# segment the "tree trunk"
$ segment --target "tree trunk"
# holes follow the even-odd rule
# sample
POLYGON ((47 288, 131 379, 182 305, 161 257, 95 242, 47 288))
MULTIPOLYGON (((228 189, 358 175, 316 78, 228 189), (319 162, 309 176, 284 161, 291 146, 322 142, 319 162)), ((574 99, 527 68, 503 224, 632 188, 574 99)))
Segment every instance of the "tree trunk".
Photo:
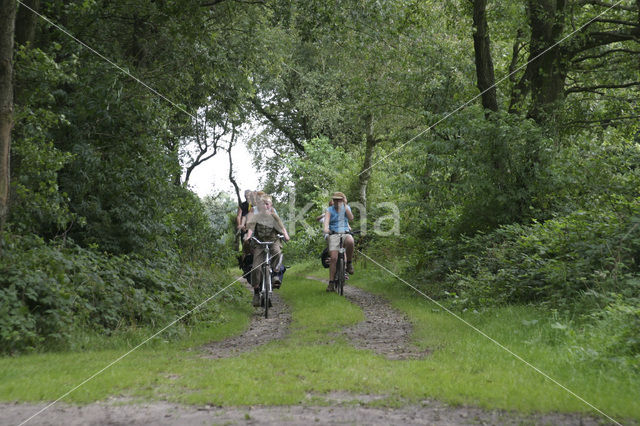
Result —
POLYGON ((567 61, 560 46, 548 49, 560 40, 564 26, 566 0, 529 0, 531 36, 530 51, 530 66, 531 72, 530 76, 532 103, 528 115, 538 122, 546 121, 548 117, 553 111, 557 102, 563 99, 564 87, 567 74, 567 61))
POLYGON ((474 42, 475 60, 477 79, 477 86, 481 93, 482 104, 485 110, 498 111, 497 95, 496 94, 494 69, 490 49, 490 41, 486 16, 486 0, 474 0, 473 5, 473 24, 474 30, 473 34, 474 42))
POLYGON ((240 207, 242 203, 240 192, 240 189, 233 175, 233 163, 232 159, 231 150, 235 142, 236 134, 236 129, 234 124, 232 131, 231 139, 229 143, 227 151, 228 155, 229 163, 229 180, 232 184, 234 188, 237 200, 238 206, 240 207))
POLYGON ((10 168, 10 156, 11 132, 13 125, 13 86, 12 82, 13 68, 13 52, 15 21, 17 5, 16 0, 0 0, 0 237, 1 237, 9 210, 10 168))
POLYGON ((359 200, 364 208, 367 209, 367 188, 371 176, 372 160, 375 146, 377 142, 376 138, 374 137, 373 122, 373 117, 370 113, 366 118, 366 138, 365 155, 361 173, 359 175, 359 200))
POLYGON ((38 16, 28 8, 38 11, 40 4, 40 0, 22 0, 23 3, 30 8, 22 6, 18 8, 15 20, 15 45, 25 45, 28 43, 33 43, 35 38, 38 16))

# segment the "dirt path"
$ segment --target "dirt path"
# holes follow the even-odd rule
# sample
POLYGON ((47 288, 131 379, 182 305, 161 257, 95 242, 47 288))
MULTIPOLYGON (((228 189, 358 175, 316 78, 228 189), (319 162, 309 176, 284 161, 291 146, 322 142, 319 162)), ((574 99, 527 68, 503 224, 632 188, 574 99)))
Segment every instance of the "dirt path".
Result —
MULTIPOLYGON (((103 425, 201 425, 219 424, 248 425, 307 425, 311 424, 328 425, 348 424, 381 426, 390 424, 405 425, 520 425, 524 424, 586 426, 607 424, 590 417, 567 414, 552 414, 528 416, 496 410, 484 410, 468 407, 449 407, 437 402, 426 400, 417 405, 412 405, 400 408, 385 408, 367 407, 360 404, 358 396, 337 395, 334 401, 329 394, 326 401, 330 406, 303 404, 292 406, 259 406, 237 407, 186 406, 164 402, 130 405, 123 405, 117 401, 96 403, 85 406, 56 405, 27 423, 29 425, 62 425, 68 426, 103 425)), ((32 404, 0 404, 0 425, 18 425, 45 406, 32 404)))
MULTIPOLYGON (((344 291, 345 297, 363 310, 365 320, 353 326, 344 329, 341 333, 348 337, 357 348, 371 350, 390 359, 414 359, 423 357, 430 353, 414 346, 411 342, 412 325, 405 315, 391 307, 385 299, 355 287, 346 285, 344 291)), ((268 319, 263 318, 261 309, 254 309, 249 328, 241 335, 222 341, 210 343, 202 347, 206 358, 221 358, 232 357, 272 341, 285 338, 289 331, 289 326, 291 322, 291 311, 275 290, 273 306, 268 319)), ((328 283, 320 278, 310 276, 305 278, 328 283)))
MULTIPOLYGON (((343 332, 353 343, 355 347, 371 350, 390 359, 417 359, 428 355, 429 350, 421 350, 411 343, 412 325, 406 316, 395 309, 384 299, 353 286, 346 285, 344 289, 344 295, 351 302, 359 306, 363 311, 365 320, 353 326, 346 328, 343 332)), ((317 277, 308 276, 306 278, 323 282, 328 285, 328 281, 317 277)))
MULTIPOLYGON (((125 401, 117 399, 80 406, 57 404, 30 421, 29 425, 191 425, 214 424, 267 425, 349 424, 378 426, 390 424, 417 425, 515 425, 527 424, 594 425, 607 424, 592 417, 573 414, 524 415, 496 410, 484 410, 472 407, 450 407, 438 402, 428 400, 398 408, 371 407, 366 405, 379 399, 385 399, 384 395, 357 395, 340 392, 329 394, 309 394, 300 404, 293 406, 260 406, 238 407, 190 406, 161 402, 129 404, 125 401)), ((410 343, 412 325, 403 314, 394 309, 384 299, 348 285, 345 289, 345 298, 363 308, 365 320, 342 331, 356 347, 369 349, 390 359, 418 358, 427 355, 429 351, 421 351, 410 343)), ((269 319, 263 318, 261 309, 255 309, 248 330, 241 335, 219 342, 210 343, 202 347, 204 357, 217 358, 232 357, 274 340, 286 337, 291 320, 291 311, 275 291, 272 313, 269 319)), ((43 408, 45 404, 20 404, 0 403, 0 425, 18 425, 43 408)), ((306 278, 325 281, 315 277, 306 278)))
POLYGON ((276 290, 273 294, 273 306, 269 311, 269 318, 264 318, 262 309, 255 308, 251 318, 249 328, 242 334, 232 338, 217 342, 213 342, 203 346, 202 349, 205 353, 205 357, 210 358, 222 358, 233 357, 275 340, 283 339, 288 334, 291 321, 291 315, 290 308, 284 303, 276 290))

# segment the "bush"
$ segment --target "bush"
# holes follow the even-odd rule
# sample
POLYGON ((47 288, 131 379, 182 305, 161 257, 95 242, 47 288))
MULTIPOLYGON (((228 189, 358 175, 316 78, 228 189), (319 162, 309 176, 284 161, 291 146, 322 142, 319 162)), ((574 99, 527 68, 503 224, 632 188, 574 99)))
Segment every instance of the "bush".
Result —
POLYGON ((639 273, 640 231, 638 216, 640 212, 640 199, 630 203, 619 203, 618 210, 600 211, 579 211, 541 223, 529 225, 505 225, 489 235, 479 235, 465 241, 465 256, 456 271, 449 276, 449 280, 460 293, 464 293, 472 303, 519 303, 540 302, 556 307, 573 306, 579 310, 578 302, 589 303, 585 295, 624 291, 629 275, 634 276, 639 273))
POLYGON ((15 127, 12 133, 11 158, 11 204, 9 224, 17 232, 35 233, 51 238, 74 222, 83 222, 82 218, 71 212, 67 194, 59 189, 58 175, 61 169, 73 159, 72 155, 57 148, 53 142, 52 131, 68 125, 68 121, 63 113, 56 110, 56 86, 69 83, 69 78, 65 73, 68 64, 56 65, 52 58, 37 48, 29 49, 20 46, 16 53, 16 83, 15 127))
MULTIPOLYGON (((225 273, 193 268, 180 262, 178 256, 169 252, 154 260, 125 256, 112 256, 75 246, 61 247, 48 244, 36 236, 18 236, 6 234, 4 252, 0 262, 0 347, 5 354, 44 348, 65 347, 76 330, 86 330, 109 334, 115 330, 133 326, 159 327, 192 309, 232 280, 225 273)), ((215 317, 218 311, 214 301, 183 320, 187 322, 215 317)), ((238 289, 226 292, 224 298, 239 298, 238 289)))
MULTIPOLYGON (((604 307, 583 318, 580 329, 572 329, 568 336, 571 340, 573 351, 580 360, 599 362, 604 361, 615 361, 636 370, 640 370, 640 298, 625 299, 619 294, 611 294, 611 302, 604 307)), ((636 277, 634 285, 637 289, 639 282, 636 277)))

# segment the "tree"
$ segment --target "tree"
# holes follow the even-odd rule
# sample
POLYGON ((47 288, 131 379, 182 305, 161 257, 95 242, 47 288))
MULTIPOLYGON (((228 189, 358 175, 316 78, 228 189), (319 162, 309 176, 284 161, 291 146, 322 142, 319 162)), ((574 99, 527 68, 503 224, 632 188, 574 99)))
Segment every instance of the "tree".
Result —
POLYGON ((18 45, 25 45, 33 42, 35 38, 37 25, 39 17, 30 9, 37 11, 40 7, 40 0, 24 0, 23 2, 27 7, 23 6, 18 8, 15 20, 15 43, 18 45))
POLYGON ((227 148, 227 152, 229 163, 229 172, 228 177, 234 188, 238 205, 239 207, 242 202, 240 194, 240 189, 234 177, 233 170, 233 162, 231 152, 234 145, 236 141, 237 133, 237 129, 233 125, 231 136, 227 148))
POLYGON ((1 0, 0 5, 0 126, 0 238, 2 234, 9 209, 10 173, 10 160, 11 132, 13 125, 13 53, 15 20, 17 5, 16 0, 1 0))
POLYGON ((212 158, 218 153, 219 144, 222 138, 230 133, 232 125, 229 118, 215 117, 210 111, 210 105, 206 105, 202 113, 199 113, 195 124, 194 135, 186 138, 186 140, 180 142, 182 154, 180 155, 185 171, 182 183, 177 178, 176 183, 186 186, 189 182, 190 177, 195 168, 212 158))
POLYGON ((455 99, 448 94, 460 85, 460 74, 450 70, 466 67, 466 60, 460 57, 467 47, 458 39, 442 39, 440 30, 448 20, 441 7, 416 1, 406 2, 347 1, 341 2, 313 1, 279 2, 272 19, 287 30, 273 50, 279 62, 256 78, 257 98, 261 101, 256 110, 269 132, 261 141, 261 147, 270 146, 280 154, 293 150, 293 155, 304 156, 308 154, 298 147, 299 143, 327 138, 333 146, 346 148, 350 160, 356 160, 360 171, 352 178, 347 191, 353 193, 352 198, 369 204, 376 157, 385 148, 393 149, 396 139, 409 139, 419 132, 426 115, 444 112, 455 99), (452 60, 441 52, 453 50, 452 60))
POLYGON ((575 4, 562 0, 528 0, 527 7, 529 22, 530 40, 528 44, 529 53, 526 68, 513 90, 509 109, 513 112, 524 109, 523 99, 531 94, 531 101, 527 109, 528 115, 541 123, 555 113, 568 94, 623 89, 640 85, 636 73, 638 52, 633 47, 640 35, 640 6, 636 0, 635 5, 628 4, 616 5, 598 1, 581 1, 575 4), (622 59, 615 68, 608 67, 603 58, 608 59, 615 56, 622 59), (575 22, 571 29, 577 33, 573 37, 563 40, 567 35, 567 24, 575 22), (567 88, 567 78, 572 82, 571 87, 567 88))
POLYGON ((493 111, 498 111, 497 93, 495 86, 495 79, 494 70, 490 47, 490 38, 488 32, 488 27, 486 13, 486 0, 473 0, 473 22, 474 30, 473 34, 477 82, 478 89, 481 91, 482 104, 485 109, 493 111))

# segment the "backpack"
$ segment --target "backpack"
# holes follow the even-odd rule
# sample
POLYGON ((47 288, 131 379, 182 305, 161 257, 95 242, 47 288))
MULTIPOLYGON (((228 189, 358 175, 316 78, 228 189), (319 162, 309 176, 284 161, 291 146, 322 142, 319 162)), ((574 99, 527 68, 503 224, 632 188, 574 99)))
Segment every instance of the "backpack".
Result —
POLYGON ((278 276, 281 283, 282 283, 284 274, 286 271, 287 267, 283 266, 285 265, 280 265, 280 269, 279 271, 275 271, 273 272, 273 276, 278 276))
POLYGON ((242 260, 242 266, 241 268, 243 272, 243 276, 247 281, 250 285, 251 283, 251 273, 253 261, 253 255, 251 254, 245 254, 242 260))
POLYGON ((328 248, 325 248, 322 252, 321 257, 320 255, 322 266, 325 268, 329 268, 330 266, 330 257, 328 248))

